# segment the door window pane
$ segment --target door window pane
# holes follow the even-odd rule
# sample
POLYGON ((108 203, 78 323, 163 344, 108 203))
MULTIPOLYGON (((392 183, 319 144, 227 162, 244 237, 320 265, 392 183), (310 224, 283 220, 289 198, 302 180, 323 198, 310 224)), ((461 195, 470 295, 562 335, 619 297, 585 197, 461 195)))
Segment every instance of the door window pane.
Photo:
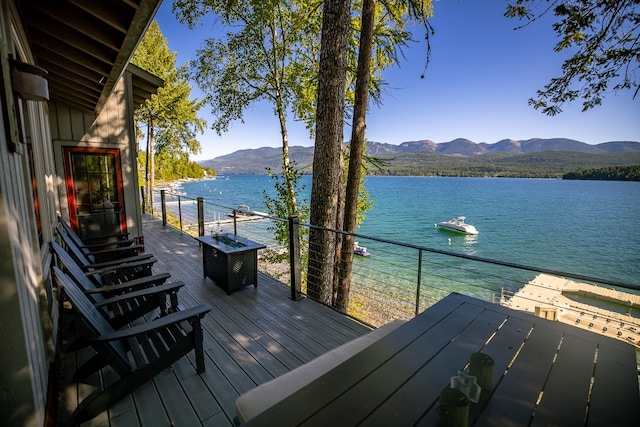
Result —
POLYGON ((117 150, 89 150, 73 149, 68 152, 72 177, 72 197, 69 204, 72 218, 72 222, 81 238, 96 237, 101 237, 123 233, 122 227, 124 212, 121 201, 121 178, 118 166, 119 159, 117 150))

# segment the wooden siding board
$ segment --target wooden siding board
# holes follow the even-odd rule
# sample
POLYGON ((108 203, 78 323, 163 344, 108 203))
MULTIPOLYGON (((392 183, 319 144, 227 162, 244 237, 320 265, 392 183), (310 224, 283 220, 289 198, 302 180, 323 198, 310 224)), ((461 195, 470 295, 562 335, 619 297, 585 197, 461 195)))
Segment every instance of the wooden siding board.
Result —
MULTIPOLYGON (((95 121, 96 123, 97 115, 94 113, 92 113, 82 110, 85 131, 87 134, 94 125, 95 121)), ((85 136, 86 140, 91 140, 89 136, 85 136)), ((98 139, 94 138, 93 140, 95 141, 98 139)))
MULTIPOLYGON (((3 228, 2 232, 3 258, 11 260, 2 269, 2 283, 7 288, 4 295, 15 296, 3 299, 3 321, 16 327, 3 330, 3 342, 8 352, 2 357, 11 360, 2 367, 7 376, 13 379, 8 388, 4 387, 0 390, 3 394, 13 396, 12 401, 22 406, 22 411, 32 412, 35 420, 43 419, 47 392, 48 364, 45 345, 47 338, 44 334, 39 304, 42 275, 40 271, 38 240, 32 231, 35 221, 31 198, 30 178, 26 156, 8 152, 5 137, 0 152, 0 168, 2 172, 2 181, 0 189, 0 223, 3 228), (29 368, 26 375, 24 370, 25 367, 29 368)), ((3 125, 1 131, 3 135, 7 135, 3 125)), ((20 418, 17 413, 10 415, 20 418)))
POLYGON ((70 107, 68 105, 61 103, 56 103, 56 113, 55 120, 57 124, 58 134, 57 140, 58 139, 65 141, 72 141, 73 139, 70 107))
POLYGON ((58 119, 58 104, 52 100, 48 105, 49 111, 49 121, 50 135, 52 140, 61 139, 60 136, 59 126, 58 119))
POLYGON ((85 128, 84 113, 79 110, 73 109, 69 109, 70 116, 69 120, 71 125, 71 140, 76 141, 81 141, 85 139, 85 128))

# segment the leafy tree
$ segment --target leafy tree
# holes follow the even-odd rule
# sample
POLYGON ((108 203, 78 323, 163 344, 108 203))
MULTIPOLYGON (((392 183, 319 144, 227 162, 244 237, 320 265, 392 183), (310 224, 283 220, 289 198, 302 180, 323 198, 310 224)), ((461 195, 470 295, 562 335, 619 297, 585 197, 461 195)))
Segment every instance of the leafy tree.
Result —
POLYGON ((560 112, 563 104, 581 98, 584 111, 600 105, 605 94, 611 90, 615 92, 628 89, 632 90, 634 99, 640 90, 639 70, 640 52, 640 0, 556 0, 552 2, 536 0, 518 0, 508 6, 504 16, 525 20, 524 26, 532 23, 549 13, 553 13, 558 19, 552 26, 560 40, 555 47, 556 51, 570 50, 574 54, 562 64, 562 76, 552 79, 544 89, 537 92, 537 98, 530 98, 529 104, 549 115, 554 115, 560 112))
MULTIPOLYGON (((276 195, 272 197, 268 195, 266 189, 264 192, 265 203, 269 213, 278 218, 288 218, 291 211, 291 207, 286 205, 289 200, 287 194, 289 191, 288 184, 283 178, 283 176, 291 176, 296 194, 304 190, 305 186, 300 184, 300 180, 303 175, 300 170, 296 170, 293 164, 288 166, 293 169, 282 174, 275 173, 268 169, 269 176, 273 178, 276 195)), ((283 247, 290 248, 288 222, 280 221, 273 221, 268 228, 273 232, 277 242, 283 247)), ((306 247, 308 231, 308 227, 300 227, 300 234, 301 256, 302 273, 304 274, 308 259, 306 247)), ((289 262, 289 253, 281 251, 277 250, 268 250, 262 255, 270 262, 276 263, 289 262)), ((308 220, 308 205, 304 199, 298 208, 298 218, 301 223, 306 223, 308 220)), ((302 276, 302 282, 304 283, 306 278, 302 276)))
POLYGON ((191 87, 187 80, 186 67, 176 68, 176 53, 171 51, 156 21, 152 22, 132 57, 131 62, 141 68, 163 79, 166 83, 142 105, 136 110, 136 121, 147 125, 147 173, 149 192, 153 190, 155 177, 155 159, 158 155, 158 169, 173 169, 172 163, 178 159, 179 163, 188 164, 188 154, 200 152, 200 145, 196 137, 198 133, 203 133, 206 121, 197 117, 197 112, 204 106, 204 101, 190 100, 191 87))
POLYGON ((219 134, 225 132, 234 120, 243 120, 244 111, 256 102, 267 101, 271 103, 280 126, 282 141, 282 174, 286 191, 280 195, 287 198, 285 205, 287 209, 286 216, 299 215, 295 189, 295 170, 290 164, 287 116, 297 98, 301 106, 312 102, 307 98, 312 95, 301 86, 306 82, 309 66, 305 61, 306 52, 300 52, 305 45, 299 41, 309 39, 308 26, 313 24, 315 14, 309 12, 309 6, 296 1, 276 0, 256 2, 248 0, 233 2, 198 0, 175 0, 173 5, 179 19, 193 28, 208 13, 214 13, 228 27, 223 37, 206 39, 204 48, 198 50, 198 58, 191 63, 193 77, 206 94, 206 100, 213 108, 214 120, 212 127, 219 134))

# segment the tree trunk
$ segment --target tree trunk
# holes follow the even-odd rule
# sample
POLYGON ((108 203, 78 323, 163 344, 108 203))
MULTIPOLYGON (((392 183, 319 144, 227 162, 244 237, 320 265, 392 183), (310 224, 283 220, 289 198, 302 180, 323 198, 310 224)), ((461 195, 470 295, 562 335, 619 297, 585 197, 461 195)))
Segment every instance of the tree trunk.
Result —
MULTIPOLYGON (((365 141, 366 117, 370 76, 370 69, 375 19, 376 0, 364 0, 362 16, 362 22, 355 94, 354 110, 347 182, 345 194, 345 202, 343 231, 354 233, 356 229, 358 201, 365 141)), ((346 311, 348 307, 351 279, 354 242, 354 235, 343 235, 340 263, 340 279, 337 292, 335 307, 342 311, 346 311)))
POLYGON ((147 126, 147 139, 146 160, 145 183, 146 198, 143 211, 146 211, 147 206, 150 208, 149 212, 153 215, 153 201, 154 177, 154 149, 153 126, 153 120, 151 114, 149 114, 147 126))
POLYGON ((280 72, 278 52, 276 48, 277 44, 277 32, 275 23, 273 21, 271 26, 273 53, 272 62, 272 70, 274 77, 274 83, 276 88, 275 97, 275 101, 277 113, 281 130, 282 142, 282 172, 286 185, 289 199, 286 200, 287 212, 287 217, 298 216, 296 194, 293 182, 292 172, 290 166, 289 148, 288 141, 288 133, 286 125, 286 116, 282 98, 281 77, 280 72))
POLYGON ((149 165, 150 160, 149 156, 150 140, 149 133, 147 132, 146 158, 145 159, 145 180, 143 204, 143 212, 147 213, 147 209, 150 205, 149 204, 150 184, 149 165))
MULTIPOLYGON (((332 298, 331 305, 336 306, 339 296, 340 279, 342 275, 341 270, 342 245, 344 236, 342 234, 336 233, 334 261, 334 273, 332 291, 332 298)), ((342 147, 340 151, 339 166, 338 187, 341 191, 338 191, 336 207, 336 217, 335 224, 331 227, 336 230, 341 230, 344 219, 344 195, 342 190, 344 187, 344 150, 342 147)))
POLYGON ((153 193, 155 186, 155 160, 154 133, 154 129, 153 120, 150 116, 148 129, 149 137, 149 151, 148 155, 150 160, 149 161, 149 167, 150 185, 149 198, 152 215, 153 213, 153 193))
POLYGON ((308 293, 311 297, 330 305, 332 298, 335 248, 335 233, 323 230, 333 228, 336 224, 338 195, 341 191, 340 184, 341 165, 340 159, 343 142, 343 123, 345 100, 348 37, 350 18, 350 0, 328 0, 324 2, 319 71, 318 94, 316 122, 316 137, 313 166, 313 175, 310 210, 310 221, 313 226, 310 231, 309 242, 308 293))

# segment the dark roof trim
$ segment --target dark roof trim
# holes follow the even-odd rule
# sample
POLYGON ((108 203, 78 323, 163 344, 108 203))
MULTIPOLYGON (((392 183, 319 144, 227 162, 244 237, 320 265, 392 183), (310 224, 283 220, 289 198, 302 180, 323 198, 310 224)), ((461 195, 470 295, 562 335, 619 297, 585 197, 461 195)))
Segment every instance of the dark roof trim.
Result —
POLYGON ((15 0, 38 66, 48 71, 50 98, 96 114, 101 111, 119 79, 123 74, 134 51, 160 6, 161 0, 15 0))
POLYGON ((137 109, 145 100, 150 98, 152 94, 156 93, 159 87, 164 85, 164 80, 142 69, 135 65, 130 63, 125 70, 132 74, 133 97, 134 109, 137 109))

